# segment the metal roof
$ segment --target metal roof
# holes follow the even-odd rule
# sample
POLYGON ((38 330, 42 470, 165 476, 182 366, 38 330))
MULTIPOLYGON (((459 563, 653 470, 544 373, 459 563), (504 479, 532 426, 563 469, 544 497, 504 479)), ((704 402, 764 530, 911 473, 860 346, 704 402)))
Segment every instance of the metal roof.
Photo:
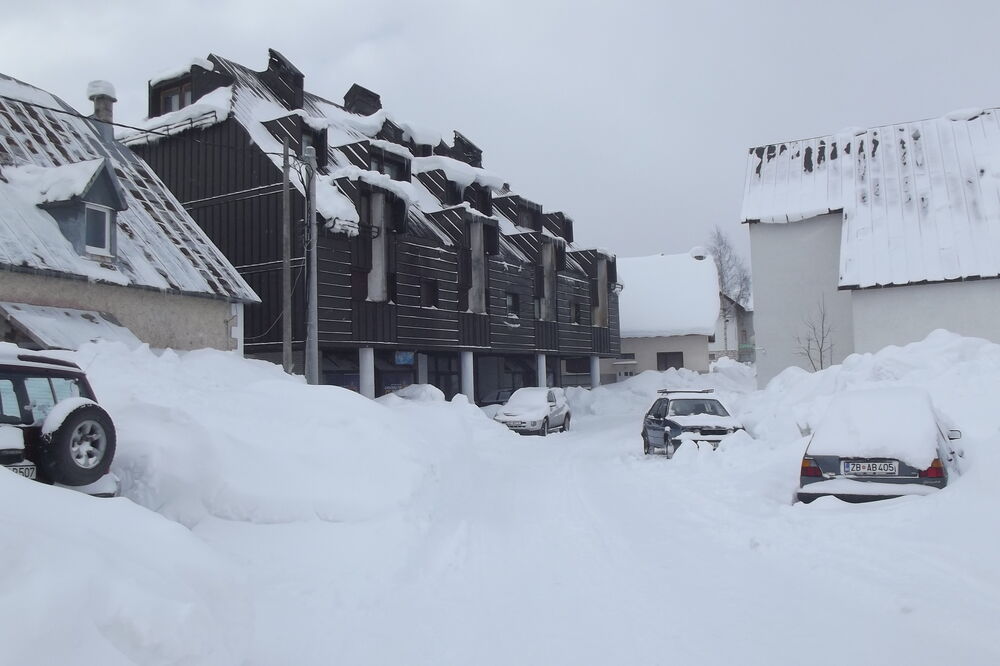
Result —
POLYGON ((997 109, 958 111, 943 117, 755 147, 749 151, 741 219, 745 222, 782 223, 799 221, 830 212, 843 213, 843 230, 840 251, 840 287, 858 288, 993 277, 1000 276, 1000 117, 997 109))
POLYGON ((122 144, 103 136, 94 124, 53 95, 12 78, 0 74, 0 266, 81 276, 95 281, 254 302, 259 299, 234 268, 195 223, 174 196, 143 161, 122 144), (36 204, 37 193, 4 176, 29 166, 66 172, 68 166, 90 161, 107 162, 127 207, 117 214, 117 255, 112 259, 100 260, 79 255, 61 233, 55 220, 36 204))

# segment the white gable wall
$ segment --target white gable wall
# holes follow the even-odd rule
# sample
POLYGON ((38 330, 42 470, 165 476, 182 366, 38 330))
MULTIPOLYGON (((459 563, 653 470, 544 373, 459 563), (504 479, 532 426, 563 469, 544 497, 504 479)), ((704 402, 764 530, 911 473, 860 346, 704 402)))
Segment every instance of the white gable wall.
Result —
POLYGON ((806 337, 804 318, 816 315, 821 300, 825 301, 827 316, 832 326, 833 362, 838 363, 854 351, 853 314, 850 292, 837 290, 839 278, 839 254, 842 221, 840 213, 824 215, 792 223, 750 224, 751 260, 754 283, 754 321, 758 381, 763 385, 786 367, 795 365, 811 370, 808 360, 796 352, 799 346, 795 337, 806 337))
MULTIPOLYGON (((697 372, 707 372, 709 368, 708 343, 708 335, 683 335, 677 336, 643 337, 621 338, 621 354, 634 354, 635 364, 623 365, 615 365, 614 362, 621 359, 601 359, 601 376, 628 371, 636 374, 648 370, 658 370, 657 354, 663 352, 682 352, 684 367, 697 372)), ((618 382, 628 377, 618 376, 618 382)))
POLYGON ((888 345, 901 345, 922 340, 935 329, 943 328, 962 335, 985 338, 1000 343, 1000 278, 974 281, 915 285, 878 289, 856 290, 852 294, 855 335, 855 350, 859 352, 874 352, 888 345))

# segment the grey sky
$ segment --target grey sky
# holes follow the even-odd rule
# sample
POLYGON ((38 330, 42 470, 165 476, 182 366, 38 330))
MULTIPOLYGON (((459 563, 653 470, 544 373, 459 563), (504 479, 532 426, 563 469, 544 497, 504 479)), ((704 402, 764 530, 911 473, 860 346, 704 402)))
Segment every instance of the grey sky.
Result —
POLYGON ((713 224, 722 225, 746 251, 746 232, 737 224, 747 147, 761 143, 828 133, 847 126, 865 126, 935 116, 957 108, 1000 105, 1000 80, 994 54, 1000 7, 998 2, 682 2, 590 2, 586 1, 422 2, 214 2, 209 9, 185 0, 167 3, 107 2, 102 4, 70 2, 25 3, 5 8, 0 34, 4 55, 0 71, 46 89, 86 112, 85 85, 94 77, 112 80, 118 92, 117 120, 134 121, 145 115, 145 80, 190 58, 214 52, 260 70, 265 66, 268 46, 282 52, 305 73, 307 89, 338 102, 353 81, 375 90, 395 116, 441 130, 459 129, 484 149, 484 166, 507 178, 515 190, 553 210, 562 209, 576 219, 578 241, 611 249, 624 256, 683 250, 704 241, 713 224))

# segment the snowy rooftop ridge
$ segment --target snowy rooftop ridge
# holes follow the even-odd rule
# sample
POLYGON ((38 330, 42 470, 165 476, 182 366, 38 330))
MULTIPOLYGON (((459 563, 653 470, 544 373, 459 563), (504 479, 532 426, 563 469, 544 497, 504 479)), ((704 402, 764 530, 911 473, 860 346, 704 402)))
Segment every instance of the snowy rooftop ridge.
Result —
POLYGON ((842 132, 826 136, 754 147, 749 151, 741 219, 745 222, 780 223, 795 222, 831 212, 843 212, 844 223, 840 255, 840 287, 858 288, 1000 276, 1000 109, 967 109, 933 119, 842 132))
POLYGON ((254 292, 184 210, 181 204, 142 160, 121 144, 104 138, 94 126, 54 95, 0 73, 0 95, 11 99, 0 99, 0 266, 21 270, 33 270, 73 275, 97 281, 250 302, 258 300, 254 292), (50 200, 57 195, 71 198, 86 189, 102 162, 120 192, 125 208, 117 214, 117 254, 113 260, 82 257, 60 230, 54 218, 38 206, 40 198, 50 200))
POLYGON ((682 335, 711 335, 715 333, 720 307, 719 283, 716 265, 712 258, 696 259, 688 253, 668 255, 664 254, 617 259, 618 280, 626 286, 619 296, 620 326, 622 338, 677 336, 682 335))

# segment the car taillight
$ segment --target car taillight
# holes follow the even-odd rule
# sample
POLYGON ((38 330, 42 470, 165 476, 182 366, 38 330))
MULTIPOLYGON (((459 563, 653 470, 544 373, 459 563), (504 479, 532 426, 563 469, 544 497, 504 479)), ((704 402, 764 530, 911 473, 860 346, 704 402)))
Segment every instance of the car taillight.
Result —
POLYGON ((935 458, 930 467, 919 472, 919 477, 926 478, 944 478, 944 470, 940 459, 935 458))
POLYGON ((822 472, 816 462, 810 458, 806 457, 802 459, 801 470, 801 476, 806 477, 818 477, 822 476, 822 472))

